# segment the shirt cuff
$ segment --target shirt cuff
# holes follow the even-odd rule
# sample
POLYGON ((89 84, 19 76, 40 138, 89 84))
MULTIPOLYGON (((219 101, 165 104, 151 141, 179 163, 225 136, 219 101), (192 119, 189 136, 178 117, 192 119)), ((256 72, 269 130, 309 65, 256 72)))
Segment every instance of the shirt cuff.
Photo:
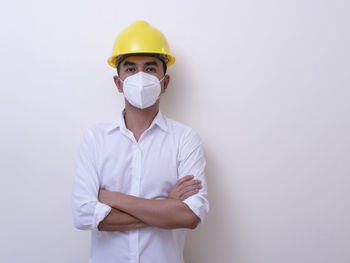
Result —
POLYGON ((205 215, 208 213, 209 209, 209 204, 207 200, 203 197, 199 195, 193 195, 183 201, 200 219, 199 225, 200 223, 201 225, 204 221, 205 215))
POLYGON ((101 221, 109 214, 112 208, 109 206, 100 202, 97 202, 96 205, 94 213, 94 221, 93 228, 94 230, 98 230, 98 226, 101 221))

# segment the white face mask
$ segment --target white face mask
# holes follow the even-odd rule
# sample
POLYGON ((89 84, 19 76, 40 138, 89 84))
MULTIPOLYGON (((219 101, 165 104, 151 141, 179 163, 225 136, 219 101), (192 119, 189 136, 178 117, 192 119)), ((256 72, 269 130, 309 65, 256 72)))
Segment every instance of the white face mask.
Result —
POLYGON ((127 77, 124 81, 119 78, 123 85, 123 89, 124 95, 128 102, 134 106, 141 109, 147 108, 155 104, 160 95, 161 87, 160 82, 164 79, 165 75, 160 81, 156 76, 142 72, 138 73, 127 77))

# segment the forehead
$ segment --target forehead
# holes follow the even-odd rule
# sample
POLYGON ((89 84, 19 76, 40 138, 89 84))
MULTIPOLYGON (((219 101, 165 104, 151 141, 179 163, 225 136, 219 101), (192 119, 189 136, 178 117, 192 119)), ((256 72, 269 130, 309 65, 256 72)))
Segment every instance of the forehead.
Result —
POLYGON ((130 56, 126 58, 122 61, 121 66, 130 65, 134 64, 137 65, 147 65, 151 64, 159 66, 163 65, 162 64, 161 60, 155 57, 151 56, 140 56, 134 55, 136 56, 130 56))

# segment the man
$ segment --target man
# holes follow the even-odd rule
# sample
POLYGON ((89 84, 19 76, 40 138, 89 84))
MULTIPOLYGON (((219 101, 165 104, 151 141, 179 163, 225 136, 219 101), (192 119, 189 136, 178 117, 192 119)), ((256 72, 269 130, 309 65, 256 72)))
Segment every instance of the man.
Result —
POLYGON ((79 229, 92 230, 90 262, 107 263, 111 262, 124 263, 140 262, 145 263, 183 263, 183 252, 186 229, 193 229, 202 222, 209 209, 204 175, 205 163, 201 142, 198 136, 191 128, 163 116, 159 110, 160 97, 167 89, 170 79, 166 72, 167 67, 175 63, 175 58, 170 54, 167 41, 161 32, 144 21, 137 21, 120 33, 115 42, 112 56, 108 61, 111 66, 117 68, 118 75, 113 78, 119 92, 125 95, 125 109, 119 118, 111 122, 97 124, 87 130, 82 140, 78 158, 73 190, 73 204, 74 224, 79 229))

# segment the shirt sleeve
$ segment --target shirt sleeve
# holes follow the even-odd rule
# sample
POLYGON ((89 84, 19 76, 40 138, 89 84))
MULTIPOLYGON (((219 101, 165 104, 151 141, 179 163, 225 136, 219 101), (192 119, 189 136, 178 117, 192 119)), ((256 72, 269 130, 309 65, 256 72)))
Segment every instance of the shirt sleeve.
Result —
POLYGON ((76 169, 73 186, 72 202, 74 225, 76 228, 84 230, 97 230, 98 224, 108 215, 111 210, 111 207, 98 201, 99 181, 96 162, 96 151, 94 137, 91 130, 87 130, 85 133, 81 142, 80 148, 76 164, 76 169))
POLYGON ((207 197, 207 186, 205 178, 205 169, 206 161, 205 159, 201 141, 198 135, 192 129, 187 135, 183 142, 179 152, 180 153, 178 170, 179 172, 179 179, 187 175, 193 175, 195 180, 200 180, 202 183, 202 187, 198 193, 189 197, 183 201, 200 219, 200 225, 204 222, 205 215, 209 212, 209 203, 207 197))

